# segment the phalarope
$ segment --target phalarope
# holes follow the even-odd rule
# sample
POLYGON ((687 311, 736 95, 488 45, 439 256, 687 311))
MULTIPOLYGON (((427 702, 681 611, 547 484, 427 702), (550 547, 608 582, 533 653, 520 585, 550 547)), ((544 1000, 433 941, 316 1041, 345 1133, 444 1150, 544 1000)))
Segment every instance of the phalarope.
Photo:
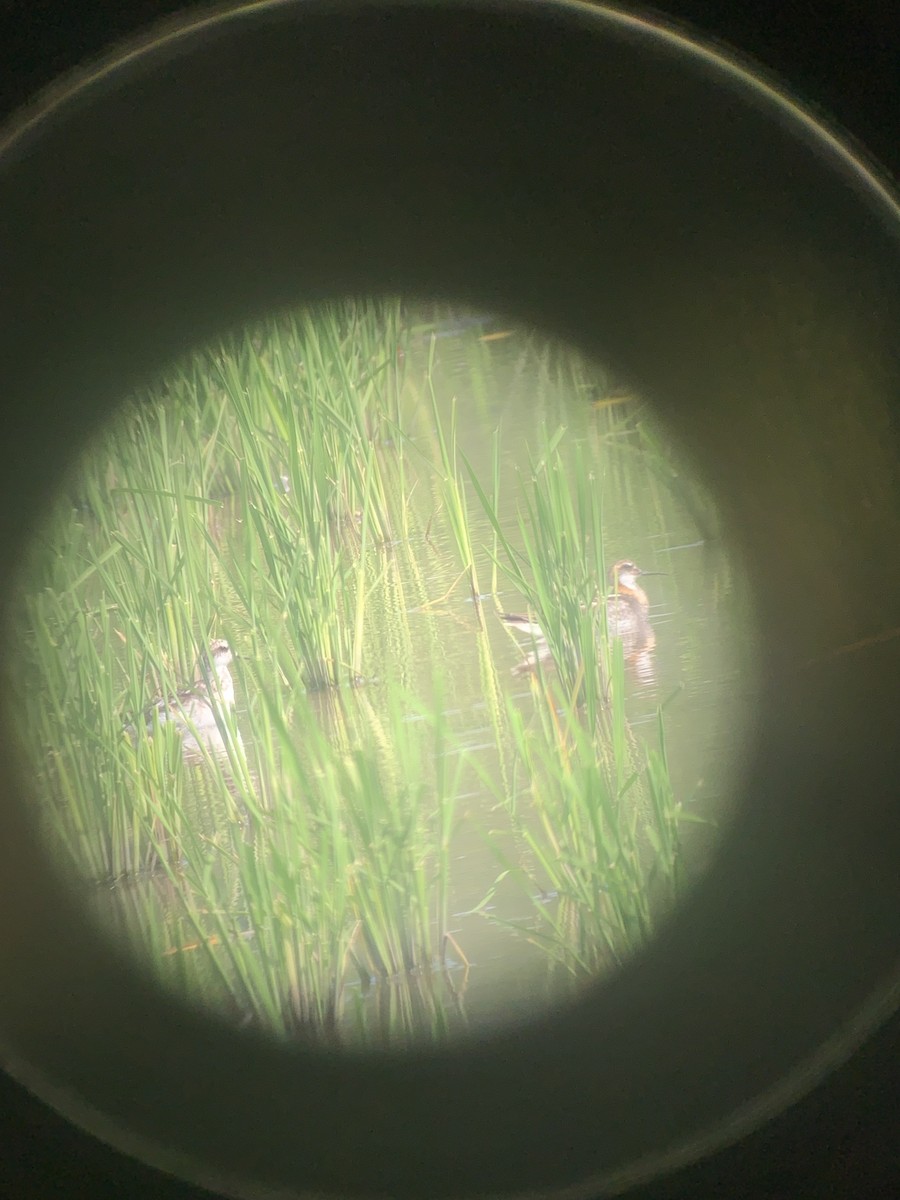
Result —
MULTIPOLYGON (((193 684, 171 696, 158 698, 150 704, 143 714, 147 729, 151 731, 156 723, 172 722, 181 735, 193 737, 197 734, 210 734, 218 730, 216 711, 232 710, 235 702, 234 685, 229 668, 234 656, 228 641, 220 639, 212 641, 208 650, 202 654, 198 663, 197 678, 193 684)), ((126 726, 128 732, 133 732, 133 726, 126 726)))
MULTIPOLYGON (((638 576, 661 573, 644 571, 628 558, 616 562, 609 571, 613 590, 606 598, 607 628, 610 636, 621 639, 626 660, 633 660, 648 655, 655 645, 655 636, 649 620, 649 599, 637 582, 638 576)), ((526 669, 551 656, 545 635, 539 624, 526 615, 503 612, 499 617, 506 625, 532 637, 535 643, 535 652, 528 657, 522 666, 526 669)))

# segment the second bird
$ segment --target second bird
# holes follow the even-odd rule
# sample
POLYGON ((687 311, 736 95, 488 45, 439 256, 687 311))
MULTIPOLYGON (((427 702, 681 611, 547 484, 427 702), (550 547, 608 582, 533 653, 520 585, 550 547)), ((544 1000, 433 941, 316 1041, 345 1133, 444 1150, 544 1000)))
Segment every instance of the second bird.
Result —
MULTIPOLYGON (((616 561, 610 571, 612 592, 605 598, 609 636, 622 640, 625 659, 633 662, 649 655, 655 645, 655 636, 649 620, 649 599, 638 581, 638 576, 662 573, 644 571, 630 559, 616 561)), ((499 618, 508 626, 532 637, 536 643, 535 652, 524 664, 526 668, 534 665, 535 661, 546 659, 550 654, 545 636, 539 624, 526 615, 502 613, 499 618)))

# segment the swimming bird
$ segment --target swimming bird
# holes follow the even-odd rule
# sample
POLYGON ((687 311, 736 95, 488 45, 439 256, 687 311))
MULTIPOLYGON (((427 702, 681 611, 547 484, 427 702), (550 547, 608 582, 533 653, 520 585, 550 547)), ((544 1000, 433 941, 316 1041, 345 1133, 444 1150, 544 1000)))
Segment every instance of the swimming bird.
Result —
MULTIPOLYGON (((655 635, 649 620, 649 599, 637 581, 639 576, 662 573, 645 571, 630 559, 616 561, 610 571, 612 590, 605 600, 609 636, 621 639, 626 660, 633 661, 648 657, 655 645, 655 635)), ((523 665, 525 670, 550 657, 550 651, 540 625, 529 616, 511 613, 502 613, 499 618, 508 626, 530 636, 535 642, 534 654, 530 654, 523 665)), ((599 596, 594 602, 595 607, 601 602, 599 596)))
MULTIPOLYGON (((157 723, 171 722, 182 736, 194 739, 196 734, 210 735, 218 731, 216 711, 232 711, 235 702, 234 685, 229 667, 234 657, 230 644, 222 639, 213 640, 198 662, 197 677, 194 683, 172 695, 154 700, 144 712, 145 726, 151 732, 157 723)), ((134 734, 134 726, 125 726, 128 732, 134 734)))

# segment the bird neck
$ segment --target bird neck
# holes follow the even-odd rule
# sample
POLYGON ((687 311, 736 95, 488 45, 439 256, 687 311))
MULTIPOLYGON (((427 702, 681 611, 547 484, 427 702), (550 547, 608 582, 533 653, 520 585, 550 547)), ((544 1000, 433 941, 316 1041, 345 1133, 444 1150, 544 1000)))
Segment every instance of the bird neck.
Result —
POLYGON ((613 594, 637 605, 642 611, 646 612, 649 607, 649 601, 645 592, 637 583, 627 584, 619 578, 613 594))

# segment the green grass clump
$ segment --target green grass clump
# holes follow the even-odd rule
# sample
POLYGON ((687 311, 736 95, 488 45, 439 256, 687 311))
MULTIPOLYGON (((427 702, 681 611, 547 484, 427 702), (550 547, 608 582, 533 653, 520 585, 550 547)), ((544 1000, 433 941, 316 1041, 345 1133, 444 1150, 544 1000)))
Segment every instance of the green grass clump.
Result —
POLYGON ((497 800, 505 806, 525 852, 517 862, 498 849, 504 872, 516 879, 533 906, 533 919, 517 931, 542 948, 573 980, 582 981, 620 965, 652 937, 676 900, 681 882, 678 837, 679 809, 666 778, 664 752, 643 750, 629 732, 620 712, 612 717, 621 734, 610 741, 599 741, 586 721, 584 709, 572 707, 556 680, 536 680, 537 703, 534 720, 528 723, 516 708, 509 715, 526 795, 500 793, 497 800))

